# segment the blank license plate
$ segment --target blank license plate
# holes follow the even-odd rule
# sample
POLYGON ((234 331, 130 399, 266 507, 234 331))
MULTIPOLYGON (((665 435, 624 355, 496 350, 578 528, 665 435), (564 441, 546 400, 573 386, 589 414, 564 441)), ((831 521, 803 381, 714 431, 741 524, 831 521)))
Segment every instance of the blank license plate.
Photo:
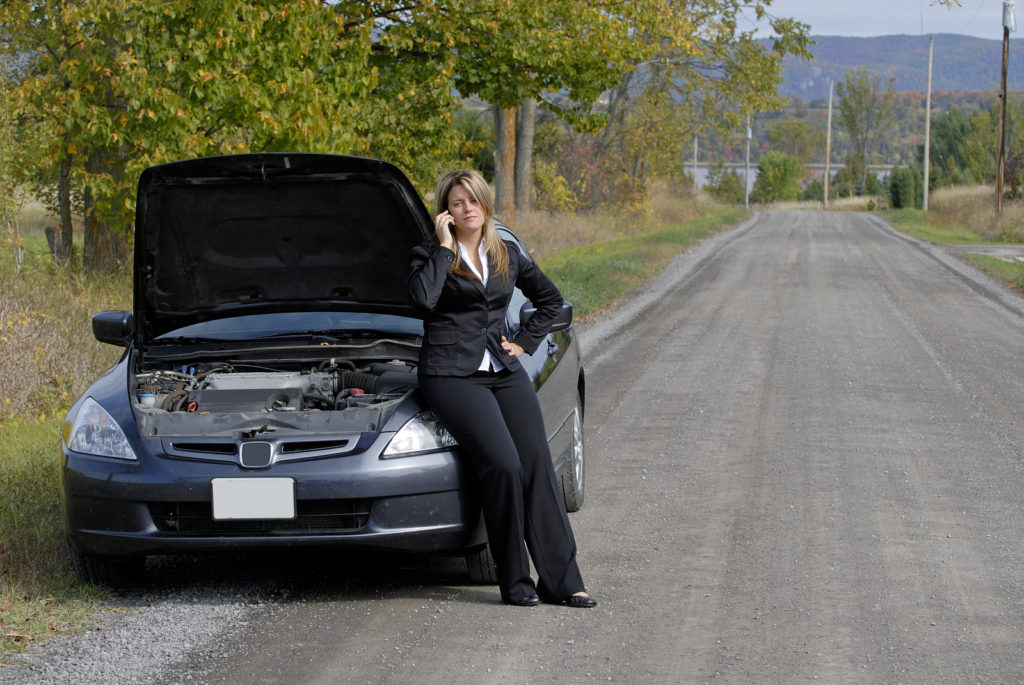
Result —
POLYGON ((294 480, 290 478, 218 478, 211 481, 212 485, 213 519, 218 520, 255 519, 295 519, 295 507, 294 480))

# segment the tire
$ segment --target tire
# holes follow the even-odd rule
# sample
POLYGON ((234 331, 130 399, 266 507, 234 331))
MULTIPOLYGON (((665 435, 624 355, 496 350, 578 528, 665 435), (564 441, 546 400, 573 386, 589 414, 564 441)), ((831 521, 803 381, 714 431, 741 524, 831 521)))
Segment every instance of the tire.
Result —
POLYGON ((498 583, 498 577, 496 564, 490 549, 489 544, 485 544, 475 552, 465 555, 468 573, 472 582, 480 584, 494 585, 498 583))
POLYGON ((583 417, 581 403, 578 396, 572 419, 572 433, 570 450, 568 462, 560 475, 560 483, 565 507, 567 512, 576 512, 582 507, 584 500, 584 479, 585 471, 583 417))
POLYGON ((71 546, 70 551, 72 564, 78 579, 83 583, 104 586, 113 589, 125 588, 138 584, 144 574, 145 556, 129 557, 117 557, 82 553, 71 546))

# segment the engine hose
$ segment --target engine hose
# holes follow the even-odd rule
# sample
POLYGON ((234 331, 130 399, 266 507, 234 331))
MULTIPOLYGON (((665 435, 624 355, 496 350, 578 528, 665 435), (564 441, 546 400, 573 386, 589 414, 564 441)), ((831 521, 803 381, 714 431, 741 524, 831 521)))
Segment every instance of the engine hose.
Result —
POLYGON ((176 402, 180 402, 188 397, 188 393, 183 390, 177 390, 165 398, 161 406, 166 411, 177 411, 178 407, 173 406, 176 402))
POLYGON ((329 410, 333 408, 334 405, 331 400, 319 394, 303 393, 302 396, 302 409, 312 408, 312 405, 319 405, 320 408, 329 410))
POLYGON ((367 393, 373 393, 377 380, 377 376, 371 374, 352 371, 343 373, 341 379, 343 388, 358 388, 367 393))

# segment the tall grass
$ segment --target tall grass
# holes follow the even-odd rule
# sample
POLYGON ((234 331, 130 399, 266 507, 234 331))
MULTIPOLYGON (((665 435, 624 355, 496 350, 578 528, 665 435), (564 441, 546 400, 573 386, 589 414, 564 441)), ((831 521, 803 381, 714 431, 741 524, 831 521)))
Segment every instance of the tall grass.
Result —
POLYGON ((929 197, 929 211, 907 209, 886 211, 884 215, 896 228, 921 240, 943 244, 975 244, 1016 242, 1024 239, 1024 202, 1018 200, 1005 202, 1001 218, 995 213, 994 190, 985 186, 937 189, 929 197))
POLYGON ((5 230, 6 240, 0 241, 0 663, 27 644, 53 634, 81 630, 88 622, 101 591, 79 585, 71 568, 59 512, 59 447, 61 419, 70 403, 102 371, 118 359, 118 350, 95 341, 91 332, 90 315, 104 309, 130 307, 131 289, 127 274, 97 274, 84 277, 73 268, 58 268, 50 258, 43 227, 54 223, 38 205, 29 205, 5 230))
POLYGON ((956 232, 965 230, 978 235, 982 241, 1016 242, 1024 239, 1024 202, 1019 201, 1004 202, 1002 216, 995 213, 995 190, 988 186, 965 187, 942 188, 934 191, 929 197, 929 217, 932 223, 938 227, 956 232))
POLYGON ((106 595, 97 589, 79 585, 70 566, 59 509, 58 452, 60 420, 52 418, 46 420, 15 418, 7 421, 0 429, 0 574, 0 664, 5 662, 7 656, 46 636, 82 630, 95 612, 96 600, 106 595))
POLYGON ((717 208, 700 217, 684 222, 624 237, 576 247, 538 260, 545 272, 559 285, 564 297, 573 303, 575 317, 584 319, 598 312, 661 271, 673 257, 703 239, 739 222, 747 214, 740 208, 717 208))
POLYGON ((0 389, 0 425, 6 418, 16 415, 52 416, 60 414, 70 401, 83 390, 99 371, 110 366, 118 357, 118 349, 96 342, 91 331, 91 315, 104 309, 131 309, 131 284, 127 274, 94 274, 84 276, 74 268, 61 268, 49 257, 44 239, 24 239, 20 268, 16 265, 17 258, 10 246, 0 256, 0 378, 4 379, 0 389))
POLYGON ((534 212, 517 216, 511 227, 528 245, 532 254, 538 259, 574 248, 649 232, 663 226, 683 223, 706 215, 718 206, 705 192, 694 193, 689 185, 680 188, 665 182, 654 183, 647 203, 640 210, 603 210, 583 215, 569 215, 534 212))

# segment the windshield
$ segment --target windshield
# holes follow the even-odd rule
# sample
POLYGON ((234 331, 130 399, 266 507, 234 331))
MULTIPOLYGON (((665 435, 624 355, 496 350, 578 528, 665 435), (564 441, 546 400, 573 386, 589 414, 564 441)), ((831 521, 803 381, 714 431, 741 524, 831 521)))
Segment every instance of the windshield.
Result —
POLYGON ((288 312, 231 317, 198 323, 170 331, 156 338, 157 341, 169 341, 181 338, 239 341, 292 334, 356 334, 369 332, 384 336, 422 336, 422 320, 392 315, 345 312, 288 312))

